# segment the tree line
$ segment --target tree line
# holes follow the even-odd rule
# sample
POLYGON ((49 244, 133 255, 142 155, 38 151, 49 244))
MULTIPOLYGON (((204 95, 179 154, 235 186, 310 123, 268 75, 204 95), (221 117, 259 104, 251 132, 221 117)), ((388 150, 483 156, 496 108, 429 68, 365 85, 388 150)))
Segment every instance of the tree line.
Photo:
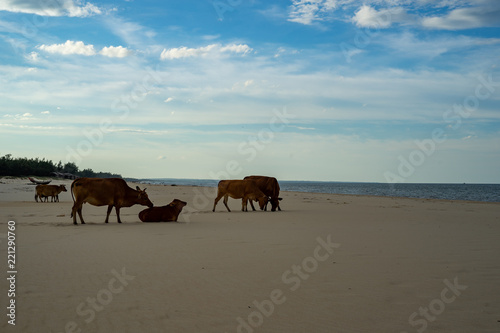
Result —
POLYGON ((60 161, 57 164, 50 160, 46 160, 45 158, 13 158, 10 153, 0 157, 0 176, 11 176, 20 177, 24 176, 53 177, 57 173, 71 174, 80 177, 95 177, 106 178, 115 177, 122 178, 121 175, 108 172, 96 172, 89 168, 81 170, 79 168, 74 162, 68 162, 64 164, 60 161))

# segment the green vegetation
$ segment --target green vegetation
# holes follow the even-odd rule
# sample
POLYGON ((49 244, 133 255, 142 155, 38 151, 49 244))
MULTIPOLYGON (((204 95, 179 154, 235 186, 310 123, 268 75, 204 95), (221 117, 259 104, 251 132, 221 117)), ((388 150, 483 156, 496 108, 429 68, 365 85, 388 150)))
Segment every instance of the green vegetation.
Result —
POLYGON ((71 162, 64 164, 60 161, 56 164, 52 161, 49 160, 36 158, 12 158, 12 154, 7 154, 7 155, 0 157, 0 176, 13 176, 18 177, 27 176, 50 177, 54 177, 58 173, 66 173, 81 177, 98 177, 105 178, 116 177, 121 178, 121 175, 108 172, 95 172, 89 168, 80 171, 78 167, 75 163, 71 162))

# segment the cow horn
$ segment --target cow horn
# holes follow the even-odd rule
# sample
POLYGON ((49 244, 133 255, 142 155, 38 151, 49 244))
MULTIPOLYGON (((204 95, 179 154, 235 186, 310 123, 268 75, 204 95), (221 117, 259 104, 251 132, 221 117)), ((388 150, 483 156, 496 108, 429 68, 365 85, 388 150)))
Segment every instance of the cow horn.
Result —
POLYGON ((139 191, 141 191, 139 187, 140 186, 136 186, 136 190, 139 191))

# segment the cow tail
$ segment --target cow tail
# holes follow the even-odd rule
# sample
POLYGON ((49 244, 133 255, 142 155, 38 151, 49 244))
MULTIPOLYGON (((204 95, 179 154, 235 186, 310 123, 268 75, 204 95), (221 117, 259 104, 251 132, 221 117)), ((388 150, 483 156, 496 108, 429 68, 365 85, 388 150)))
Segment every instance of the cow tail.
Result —
POLYGON ((74 195, 73 196, 73 191, 74 183, 78 180, 74 180, 71 185, 71 194, 73 202, 75 202, 74 195))
MULTIPOLYGON (((77 180, 74 180, 71 185, 70 189, 73 202, 75 203, 75 201, 73 193, 73 189, 74 185, 77 180)), ((73 209, 71 212, 71 219, 73 216, 73 209)))

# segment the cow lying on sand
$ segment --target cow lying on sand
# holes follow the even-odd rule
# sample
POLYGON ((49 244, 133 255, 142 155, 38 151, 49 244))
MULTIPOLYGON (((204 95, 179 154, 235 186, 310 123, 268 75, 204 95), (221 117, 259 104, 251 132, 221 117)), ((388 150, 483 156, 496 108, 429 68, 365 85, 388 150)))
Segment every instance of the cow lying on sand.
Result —
POLYGON ((235 199, 242 199, 242 211, 248 211, 247 207, 248 201, 254 200, 259 202, 260 209, 263 210, 268 201, 268 196, 263 193, 258 187, 256 183, 251 180, 221 180, 218 184, 218 191, 216 199, 214 201, 213 212, 215 212, 215 208, 219 200, 224 197, 223 202, 229 213, 230 210, 227 204, 229 196, 235 199))
POLYGON ((45 201, 46 203, 48 201, 48 197, 51 196, 51 202, 59 202, 58 194, 62 192, 62 191, 67 192, 65 185, 37 185, 35 189, 35 199, 37 203, 39 197, 41 202, 45 201))
MULTIPOLYGON (((276 207, 280 212, 281 210, 279 205, 279 201, 283 200, 279 196, 280 188, 277 179, 273 177, 261 176, 248 176, 243 179, 253 180, 264 194, 270 197, 269 201, 271 202, 271 211, 276 211, 276 207)), ((250 202, 253 210, 255 210, 252 202, 250 202)), ((264 209, 267 212, 267 203, 264 209)))
POLYGON ((148 208, 144 210, 139 213, 139 217, 142 222, 170 222, 168 221, 176 222, 181 211, 183 207, 187 205, 187 203, 178 199, 174 199, 169 205, 158 207, 154 207, 148 208))
POLYGON ((108 223, 110 213, 114 205, 118 222, 121 223, 119 212, 121 207, 130 207, 136 204, 153 207, 153 203, 149 199, 147 194, 137 186, 135 190, 128 186, 124 180, 120 178, 80 178, 72 182, 71 190, 74 203, 72 210, 71 216, 75 225, 77 224, 76 219, 76 213, 80 218, 81 224, 85 224, 82 215, 82 207, 83 203, 88 203, 95 206, 108 206, 105 223, 108 223))

